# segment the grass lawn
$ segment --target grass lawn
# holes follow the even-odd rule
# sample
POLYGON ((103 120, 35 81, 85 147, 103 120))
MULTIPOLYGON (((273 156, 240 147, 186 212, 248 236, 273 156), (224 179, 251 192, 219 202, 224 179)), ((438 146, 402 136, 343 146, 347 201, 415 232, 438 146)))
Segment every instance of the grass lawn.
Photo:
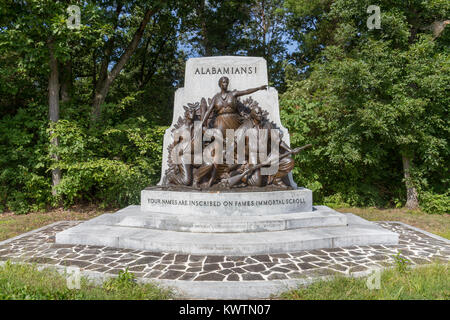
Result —
POLYGON ((342 276, 337 276, 333 280, 327 281, 319 281, 312 284, 307 287, 303 287, 283 293, 280 298, 292 300, 401 300, 417 300, 421 299, 432 300, 446 300, 450 299, 449 264, 433 264, 435 265, 424 266, 404 271, 394 268, 381 272, 380 283, 379 289, 369 289, 366 283, 368 277, 358 278, 349 278, 342 276))
POLYGON ((53 269, 38 270, 36 265, 7 263, 0 267, 0 300, 158 300, 169 299, 173 296, 168 290, 162 289, 152 284, 136 284, 133 280, 132 274, 128 273, 124 273, 116 278, 112 278, 106 281, 101 285, 96 285, 89 281, 85 278, 81 278, 80 285, 80 289, 68 289, 66 278, 53 269))
POLYGON ((336 208, 337 211, 342 212, 349 212, 359 216, 370 221, 400 221, 410 225, 424 230, 438 235, 445 238, 450 239, 450 214, 439 215, 437 214, 428 214, 419 210, 397 209, 359 208, 336 208))
POLYGON ((115 210, 106 211, 92 206, 90 207, 75 207, 65 210, 60 208, 44 212, 35 212, 24 215, 17 215, 11 212, 3 213, 0 214, 0 241, 4 240, 58 221, 67 220, 87 220, 95 217, 105 212, 114 212, 115 210))

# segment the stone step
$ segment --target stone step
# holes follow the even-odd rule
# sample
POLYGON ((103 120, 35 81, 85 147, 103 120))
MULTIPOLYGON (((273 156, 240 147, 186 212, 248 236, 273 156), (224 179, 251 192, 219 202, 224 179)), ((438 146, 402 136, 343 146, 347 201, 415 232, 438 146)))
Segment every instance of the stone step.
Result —
POLYGON ((384 229, 373 223, 364 220, 364 223, 345 226, 314 228, 307 228, 290 230, 266 232, 236 233, 195 233, 117 226, 111 226, 99 224, 84 223, 56 234, 56 243, 63 244, 74 244, 103 246, 134 249, 161 252, 170 252, 205 255, 248 255, 292 252, 322 248, 346 247, 356 245, 387 244, 398 244, 398 234, 384 229))
POLYGON ((325 207, 314 207, 314 211, 272 215, 254 216, 213 216, 209 215, 175 214, 148 212, 142 212, 139 206, 130 206, 112 214, 105 214, 89 221, 88 224, 100 224, 113 226, 132 227, 166 230, 185 232, 208 233, 225 233, 278 231, 303 228, 333 226, 344 226, 348 223, 345 215, 325 207))

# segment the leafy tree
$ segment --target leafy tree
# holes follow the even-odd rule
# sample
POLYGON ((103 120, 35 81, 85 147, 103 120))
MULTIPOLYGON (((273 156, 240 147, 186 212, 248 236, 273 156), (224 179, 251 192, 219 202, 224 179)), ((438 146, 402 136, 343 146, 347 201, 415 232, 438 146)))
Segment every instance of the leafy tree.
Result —
MULTIPOLYGON (((310 65, 317 57, 326 46, 334 44, 333 30, 336 26, 337 21, 335 17, 329 14, 334 0, 285 0, 284 3, 286 10, 286 30, 298 45, 298 48, 291 53, 291 62, 293 62, 297 69, 296 79, 304 79, 308 74, 310 65), (302 75, 300 78, 298 74, 302 75)), ((293 70, 291 68, 291 79, 293 70)))
POLYGON ((170 57, 174 50, 174 31, 177 25, 169 8, 163 3, 154 3, 150 10, 144 0, 124 3, 120 23, 113 33, 111 8, 116 9, 120 3, 113 1, 36 1, 7 1, 0 4, 0 91, 6 94, 0 97, 2 129, 0 133, 2 148, 0 183, 0 202, 12 211, 23 212, 51 203, 48 196, 48 168, 52 170, 53 181, 51 190, 54 196, 62 197, 66 204, 85 199, 105 201, 115 194, 122 205, 136 198, 136 174, 145 185, 155 180, 159 170, 160 142, 164 128, 159 124, 167 122, 167 115, 158 104, 158 99, 149 98, 152 94, 165 99, 163 105, 170 104, 169 93, 173 93, 174 79, 178 77, 178 69, 164 77, 168 68, 161 70, 161 66, 172 65, 170 57), (114 106, 107 113, 107 120, 97 128, 88 129, 94 93, 102 81, 106 81, 116 95, 108 103, 114 106), (155 77, 164 78, 166 86, 150 92, 139 101, 139 108, 132 113, 121 112, 125 105, 130 105, 137 92, 142 93, 155 77), (66 24, 68 16, 67 7, 76 3, 81 9, 81 29, 69 29, 66 24), (125 72, 121 72, 130 60, 135 49, 139 49, 141 53, 134 66, 141 65, 145 75, 141 84, 134 85, 136 78, 133 65, 125 72), (99 142, 112 132, 122 132, 127 139, 112 139, 104 149, 99 142), (149 20, 157 33, 156 37, 146 28, 147 32, 142 28, 144 13, 155 12, 149 20), (80 153, 71 154, 63 151, 69 142, 68 149, 79 150, 81 143, 86 156, 85 165, 80 167, 80 153), (85 134, 83 142, 73 138, 73 131, 64 126, 64 121, 85 134), (127 79, 128 86, 112 86, 115 74, 127 79), (137 63, 159 46, 164 49, 157 55, 141 64, 137 63), (142 37, 149 40, 146 49, 142 51, 143 41, 132 41, 142 29, 142 37), (112 37, 114 41, 110 54, 101 50, 112 37), (51 129, 47 132, 48 122, 42 111, 43 104, 47 106, 51 129), (110 154, 109 150, 125 152, 128 156, 121 158, 110 154), (107 80, 102 77, 98 65, 107 67, 107 80), (92 167, 104 172, 104 176, 92 174, 92 167), (160 118, 155 117, 149 110, 160 110, 160 118), (163 19, 167 20, 163 28, 161 23, 163 19), (101 62, 109 59, 108 65, 101 62), (147 101, 152 101, 150 109, 147 101), (47 145, 50 137, 51 146, 47 145))
POLYGON ((279 0, 260 0, 255 1, 251 9, 251 19, 246 29, 245 37, 241 40, 242 48, 247 55, 254 56, 260 56, 265 58, 267 62, 269 76, 272 83, 278 90, 285 91, 284 65, 287 55, 287 46, 289 42, 289 35, 286 31, 286 12, 283 6, 283 1, 279 0))
POLYGON ((104 14, 101 18, 104 25, 105 32, 101 32, 101 39, 106 38, 100 57, 96 58, 100 60, 100 64, 98 76, 95 80, 95 91, 92 104, 92 118, 95 122, 101 115, 101 106, 107 95, 110 87, 132 55, 140 43, 146 27, 150 20, 161 8, 161 2, 155 2, 150 6, 144 1, 129 2, 115 1, 115 6, 107 1, 104 5, 105 7, 104 14), (122 36, 122 32, 117 32, 121 29, 132 28, 136 22, 138 26, 130 38, 130 31, 125 31, 122 36), (111 13, 108 9, 111 5, 113 9, 111 13), (143 17, 136 21, 136 17, 143 17))
POLYGON ((194 0, 192 1, 179 3, 178 12, 181 19, 183 34, 182 33, 184 45, 192 48, 193 54, 198 54, 202 56, 225 55, 231 55, 235 54, 241 49, 242 41, 244 34, 244 28, 250 20, 250 11, 254 1, 246 1, 194 0))
POLYGON ((181 22, 182 43, 184 48, 188 50, 191 55, 209 56, 220 55, 244 55, 265 57, 272 85, 281 91, 285 91, 284 74, 284 61, 287 55, 288 34, 286 30, 286 17, 282 0, 219 1, 194 0, 186 3, 181 2, 178 11, 181 22))
MULTIPOLYGON (((54 123, 58 121, 60 116, 59 96, 60 90, 59 63, 67 61, 70 48, 67 43, 74 37, 78 37, 81 34, 68 29, 66 25, 66 12, 67 4, 63 2, 33 0, 31 1, 7 1, 6 5, 1 9, 11 15, 9 20, 4 20, 3 30, 1 38, 3 44, 2 48, 7 56, 11 50, 20 55, 19 63, 25 68, 33 71, 38 74, 48 74, 48 102, 49 108, 48 114, 50 122, 54 123)), ((57 186, 61 178, 61 173, 59 168, 55 167, 52 171, 52 178, 53 186, 57 186)), ((51 143, 56 146, 58 145, 58 139, 52 139, 51 143)), ((54 154, 51 156, 57 161, 58 157, 54 154)))
POLYGON ((156 182, 159 176, 163 133, 172 116, 174 90, 183 83, 185 61, 189 56, 228 55, 250 55, 266 57, 271 83, 281 92, 289 88, 281 99, 283 123, 289 128, 293 145, 313 143, 315 148, 295 157, 299 165, 294 169, 295 180, 315 191, 317 202, 345 202, 352 205, 397 205, 406 199, 408 207, 416 207, 418 199, 426 212, 448 212, 449 195, 448 180, 449 30, 449 3, 443 0, 371 1, 343 0, 252 0, 244 1, 192 0, 147 1, 93 0, 89 1, 7 0, 0 2, 0 207, 20 213, 43 208, 57 199, 68 205, 79 202, 121 205, 137 202, 140 189, 156 182), (368 6, 374 4, 381 7, 381 30, 367 30, 368 6), (78 5, 82 11, 80 29, 67 28, 68 5, 78 5))
POLYGON ((153 124, 169 124, 172 118, 174 92, 176 87, 180 85, 184 76, 185 54, 178 46, 178 22, 179 18, 169 7, 157 13, 147 27, 140 44, 131 58, 118 77, 118 81, 112 86, 106 103, 114 103, 119 101, 118 108, 108 111, 108 115, 114 115, 116 119, 125 117, 144 116, 153 124))
POLYGON ((333 34, 332 45, 328 45, 311 65, 311 74, 308 80, 293 82, 285 98, 289 100, 304 99, 308 103, 316 103, 317 112, 324 120, 326 138, 321 141, 319 148, 329 161, 337 165, 352 164, 353 168, 361 170, 368 165, 373 166, 372 170, 382 167, 388 156, 393 156, 402 163, 406 195, 406 207, 418 208, 418 186, 433 188, 437 191, 445 192, 445 186, 448 182, 448 168, 449 152, 448 144, 449 128, 448 110, 449 102, 447 91, 450 86, 448 44, 449 34, 447 29, 436 39, 428 27, 434 21, 441 21, 449 12, 449 5, 439 1, 408 1, 402 2, 380 1, 382 29, 378 30, 368 30, 366 25, 368 1, 335 0, 326 14, 325 21, 338 21, 333 34))

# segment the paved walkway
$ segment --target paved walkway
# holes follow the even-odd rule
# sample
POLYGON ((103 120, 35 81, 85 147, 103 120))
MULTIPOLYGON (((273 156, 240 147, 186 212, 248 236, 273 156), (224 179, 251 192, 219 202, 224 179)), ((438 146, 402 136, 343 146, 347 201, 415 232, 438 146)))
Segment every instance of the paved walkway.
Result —
POLYGON ((383 227, 400 234, 399 245, 352 246, 353 247, 312 250, 280 254, 245 256, 211 256, 178 254, 82 245, 58 245, 54 243, 56 233, 79 224, 79 221, 61 221, 8 240, 0 242, 0 261, 8 260, 59 266, 77 266, 83 271, 93 271, 109 275, 113 275, 126 268, 140 279, 171 280, 178 280, 171 283, 183 283, 185 288, 188 283, 199 282, 244 282, 248 284, 253 281, 266 282, 277 280, 289 280, 319 277, 336 274, 357 274, 375 268, 392 266, 395 262, 393 258, 398 252, 413 265, 426 264, 436 261, 448 262, 450 258, 450 241, 398 222, 377 222, 383 227))

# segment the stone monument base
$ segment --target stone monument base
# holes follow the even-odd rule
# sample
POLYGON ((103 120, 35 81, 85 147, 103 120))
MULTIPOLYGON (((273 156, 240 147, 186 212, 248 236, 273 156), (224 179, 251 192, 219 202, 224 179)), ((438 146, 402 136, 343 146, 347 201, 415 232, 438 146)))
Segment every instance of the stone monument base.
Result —
POLYGON ((303 188, 295 190, 241 193, 237 192, 194 192, 172 191, 156 189, 143 190, 141 196, 141 206, 130 206, 111 214, 105 214, 79 225, 56 234, 56 244, 74 244, 103 246, 163 252, 169 252, 202 255, 245 255, 281 253, 324 248, 344 247, 356 245, 388 244, 398 244, 398 235, 364 219, 358 218, 347 222, 347 216, 325 206, 312 206, 312 194, 310 190, 303 188))

